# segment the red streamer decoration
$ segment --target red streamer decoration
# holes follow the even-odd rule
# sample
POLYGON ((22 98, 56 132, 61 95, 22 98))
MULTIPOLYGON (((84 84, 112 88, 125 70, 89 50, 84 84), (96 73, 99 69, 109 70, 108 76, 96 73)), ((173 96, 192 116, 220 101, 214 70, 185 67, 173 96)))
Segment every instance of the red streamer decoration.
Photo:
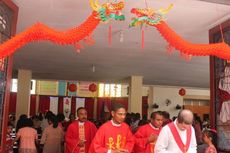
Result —
POLYGON ((220 58, 230 60, 230 49, 229 45, 224 42, 212 44, 193 44, 183 39, 175 32, 163 21, 160 24, 154 25, 161 34, 170 45, 171 46, 178 50, 182 53, 187 55, 198 56, 210 56, 208 55, 216 56, 220 58))
POLYGON ((3 58, 10 55, 20 48, 27 44, 27 43, 35 41, 44 40, 50 41, 57 44, 64 45, 74 45, 78 42, 91 34, 95 29, 101 20, 97 18, 97 12, 93 11, 86 21, 79 26, 62 32, 51 28, 41 23, 38 23, 29 28, 23 32, 19 34, 18 34, 4 43, 0 45, 0 58, 3 58))

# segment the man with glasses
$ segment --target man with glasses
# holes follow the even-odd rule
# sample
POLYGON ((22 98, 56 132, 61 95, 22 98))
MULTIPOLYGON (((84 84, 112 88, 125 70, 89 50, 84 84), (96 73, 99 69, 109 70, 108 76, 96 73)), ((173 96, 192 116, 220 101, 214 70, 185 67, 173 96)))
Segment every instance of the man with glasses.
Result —
POLYGON ((131 153, 134 143, 134 138, 132 134, 129 126, 125 123, 124 122, 126 115, 126 111, 123 105, 118 103, 113 103, 111 111, 112 119, 101 126, 97 132, 91 144, 89 151, 89 153, 131 153))
POLYGON ((192 126, 193 120, 193 113, 189 110, 184 109, 179 112, 178 117, 176 120, 163 127, 160 133, 155 146, 155 153, 197 153, 197 146, 196 141, 195 132, 192 126))

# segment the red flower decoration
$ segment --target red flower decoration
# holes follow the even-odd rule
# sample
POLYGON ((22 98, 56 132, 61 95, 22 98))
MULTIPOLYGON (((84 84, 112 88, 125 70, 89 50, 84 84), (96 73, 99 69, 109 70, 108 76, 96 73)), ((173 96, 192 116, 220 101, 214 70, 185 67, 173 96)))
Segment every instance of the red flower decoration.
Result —
POLYGON ((77 88, 76 84, 72 84, 74 83, 70 84, 69 84, 68 89, 70 92, 74 92, 78 89, 77 88))
POLYGON ((94 92, 97 90, 97 85, 93 83, 89 85, 89 91, 94 92))
POLYGON ((179 95, 182 96, 184 96, 186 94, 186 90, 183 88, 182 87, 179 91, 179 95))

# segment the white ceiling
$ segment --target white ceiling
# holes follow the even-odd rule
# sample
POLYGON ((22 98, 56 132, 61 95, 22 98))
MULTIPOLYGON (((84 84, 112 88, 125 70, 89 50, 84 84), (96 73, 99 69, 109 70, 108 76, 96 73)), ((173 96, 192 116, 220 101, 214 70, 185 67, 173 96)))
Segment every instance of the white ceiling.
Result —
MULTIPOLYGON (((164 39, 160 36, 154 27, 145 27, 145 48, 141 50, 141 34, 140 27, 128 28, 130 21, 133 16, 130 12, 131 8, 142 8, 146 7, 145 0, 125 0, 125 8, 122 13, 126 16, 126 20, 122 22, 111 21, 113 34, 112 41, 112 46, 108 45, 108 24, 100 24, 94 32, 93 37, 96 42, 93 46, 85 46, 81 53, 77 53, 73 46, 61 46, 43 41, 29 44, 19 50, 14 56, 14 73, 19 69, 28 69, 32 70, 34 79, 50 79, 73 80, 101 81, 106 82, 122 82, 132 75, 139 75, 143 76, 144 84, 167 85, 185 86, 207 88, 209 87, 209 57, 193 57, 190 62, 181 58, 179 52, 175 50, 172 55, 167 55, 167 44, 164 39), (121 30, 124 36, 124 42, 119 42, 121 30), (92 65, 95 65, 95 72, 92 72, 92 65)), ((185 39, 194 43, 208 43, 208 30, 220 23, 230 18, 230 5, 226 5, 195 0, 146 0, 148 6, 156 9, 168 7, 171 2, 174 6, 166 16, 166 23, 185 39)), ((91 13, 91 9, 88 0, 12 0, 18 5, 19 11, 17 29, 18 34, 38 21, 56 29, 65 30, 80 25, 91 13)), ((107 0, 100 0, 100 3, 107 2, 107 0)))

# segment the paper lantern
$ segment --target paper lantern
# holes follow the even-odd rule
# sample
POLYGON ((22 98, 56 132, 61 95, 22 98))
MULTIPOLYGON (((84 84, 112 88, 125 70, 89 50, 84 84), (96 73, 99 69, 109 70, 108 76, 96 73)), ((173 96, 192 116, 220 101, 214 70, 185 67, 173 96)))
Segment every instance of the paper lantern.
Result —
POLYGON ((89 91, 94 92, 97 90, 97 85, 93 83, 89 85, 89 91))
POLYGON ((179 95, 182 96, 184 96, 186 94, 186 90, 183 88, 182 87, 179 91, 179 95))
POLYGON ((68 90, 71 92, 76 92, 77 88, 76 84, 72 84, 74 83, 70 84, 69 83, 68 90))

